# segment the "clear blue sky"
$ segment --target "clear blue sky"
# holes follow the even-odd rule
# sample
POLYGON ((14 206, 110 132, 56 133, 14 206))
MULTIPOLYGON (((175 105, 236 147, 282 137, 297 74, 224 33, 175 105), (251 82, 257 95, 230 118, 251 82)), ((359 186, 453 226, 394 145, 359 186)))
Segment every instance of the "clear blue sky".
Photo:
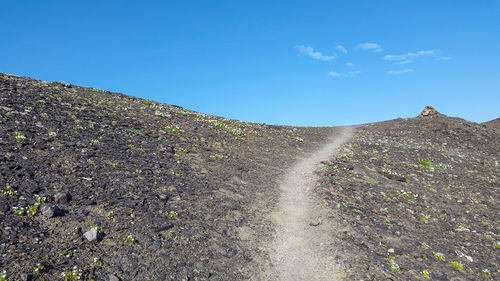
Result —
POLYGON ((500 1, 493 0, 407 1, 235 1, 120 1, 116 0, 86 1, 39 1, 1 0, 0 5, 0 71, 50 81, 56 80, 83 86, 91 86, 176 105, 206 113, 247 121, 295 125, 336 125, 364 123, 417 115, 428 103, 444 114, 481 122, 500 117, 500 1))

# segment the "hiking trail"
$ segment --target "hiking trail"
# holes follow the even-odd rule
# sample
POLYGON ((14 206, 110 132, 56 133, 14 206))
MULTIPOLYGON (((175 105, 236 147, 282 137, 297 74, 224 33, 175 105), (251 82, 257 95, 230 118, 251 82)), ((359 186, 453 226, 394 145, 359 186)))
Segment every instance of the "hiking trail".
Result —
POLYGON ((280 197, 277 207, 272 215, 272 219, 276 226, 276 234, 269 248, 269 252, 273 266, 271 275, 278 280, 342 280, 342 275, 334 259, 336 254, 332 234, 336 228, 335 221, 328 217, 329 211, 320 205, 320 200, 316 198, 313 191, 318 178, 315 172, 319 167, 321 161, 325 161, 335 154, 342 144, 349 140, 353 136, 354 127, 344 127, 335 129, 328 142, 307 157, 298 161, 288 170, 280 184, 280 197))

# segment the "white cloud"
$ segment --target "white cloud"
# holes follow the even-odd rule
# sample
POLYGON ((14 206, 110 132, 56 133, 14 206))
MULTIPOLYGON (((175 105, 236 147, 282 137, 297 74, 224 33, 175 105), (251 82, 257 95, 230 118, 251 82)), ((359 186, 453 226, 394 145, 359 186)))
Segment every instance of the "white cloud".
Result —
POLYGON ((399 75, 401 74, 413 72, 413 69, 402 69, 404 70, 399 70, 395 71, 391 70, 392 71, 388 71, 388 74, 395 75, 399 75))
POLYGON ((335 49, 338 51, 343 53, 346 54, 348 53, 347 49, 341 45, 337 45, 335 49))
POLYGON ((414 61, 412 60, 405 60, 397 62, 396 62, 393 64, 400 65, 411 63, 414 61))
POLYGON ((439 60, 446 61, 451 59, 452 58, 448 56, 446 57, 440 57, 439 60))
POLYGON ((385 50, 378 44, 376 43, 371 43, 365 42, 367 43, 362 43, 357 45, 355 48, 357 50, 363 50, 365 51, 372 50, 376 52, 381 52, 385 50))
POLYGON ((339 78, 340 77, 348 77, 358 75, 362 72, 358 71, 354 71, 345 73, 342 73, 331 71, 328 74, 328 76, 333 77, 339 78))
POLYGON ((346 66, 351 67, 351 68, 355 66, 353 63, 349 62, 348 63, 347 61, 346 66))
POLYGON ((335 54, 334 56, 330 56, 322 54, 321 52, 315 51, 313 50, 315 49, 309 46, 299 45, 296 47, 301 54, 305 54, 315 59, 321 60, 324 61, 330 61, 334 59, 335 58, 335 54))
POLYGON ((382 58, 385 60, 394 61, 403 61, 408 60, 419 57, 426 56, 435 56, 436 54, 437 53, 433 50, 423 50, 413 53, 408 53, 400 55, 386 55, 382 58))
POLYGON ((335 71, 330 71, 328 74, 328 76, 335 77, 341 77, 345 75, 343 73, 333 72, 335 71))

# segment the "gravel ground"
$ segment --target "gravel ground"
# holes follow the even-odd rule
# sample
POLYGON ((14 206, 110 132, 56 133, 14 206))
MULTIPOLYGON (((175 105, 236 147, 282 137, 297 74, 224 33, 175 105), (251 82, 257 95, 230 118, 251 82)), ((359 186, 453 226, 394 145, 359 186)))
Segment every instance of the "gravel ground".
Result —
POLYGON ((0 272, 6 270, 6 280, 53 280, 70 279, 78 275, 85 280, 162 280, 258 280, 260 269, 268 263, 269 258, 262 243, 272 238, 274 226, 262 214, 273 207, 278 198, 277 181, 294 161, 323 143, 333 128, 300 128, 246 123, 198 113, 181 108, 91 88, 78 87, 58 82, 47 82, 0 74, 0 272))
MULTIPOLYGON (((279 236, 280 223, 272 217, 283 204, 283 179, 301 163, 317 154, 337 128, 291 127, 241 122, 195 112, 178 107, 91 88, 0 74, 0 279, 13 280, 173 280, 268 280, 276 270, 269 244, 279 236)), ((308 184, 312 218, 306 218, 329 240, 323 249, 332 249, 336 272, 347 280, 499 280, 499 200, 500 155, 499 130, 490 124, 482 125, 437 114, 358 126, 352 140, 341 147, 339 157, 333 155, 316 170, 315 185, 308 184)))
POLYGON ((332 208, 337 210, 337 218, 341 224, 340 230, 335 230, 340 247, 344 249, 343 261, 349 280, 413 280, 417 279, 448 280, 500 280, 499 255, 500 194, 499 189, 500 167, 500 136, 498 131, 488 125, 482 125, 436 113, 432 115, 395 120, 359 126, 353 140, 344 146, 342 157, 326 161, 321 176, 321 186, 315 190, 332 208))

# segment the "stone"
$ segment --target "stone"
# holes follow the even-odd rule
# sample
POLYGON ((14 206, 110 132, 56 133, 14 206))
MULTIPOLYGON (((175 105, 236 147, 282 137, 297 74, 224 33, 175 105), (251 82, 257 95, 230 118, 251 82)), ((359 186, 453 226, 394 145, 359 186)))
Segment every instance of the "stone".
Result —
POLYGON ((421 117, 430 116, 434 116, 439 115, 439 112, 429 105, 424 108, 424 110, 418 115, 421 117))
POLYGON ((22 274, 21 275, 21 279, 19 280, 25 281, 29 281, 33 280, 33 275, 24 273, 22 274))
POLYGON ((54 201, 59 204, 66 204, 70 202, 71 198, 71 196, 69 192, 59 192, 54 195, 54 201))
POLYGON ((157 241, 155 241, 149 248, 150 250, 155 251, 159 250, 161 247, 161 243, 157 241))
POLYGON ((57 205, 45 204, 43 204, 40 209, 43 215, 48 218, 56 217, 57 216, 61 214, 60 210, 57 205))
POLYGON ((110 281, 120 281, 120 279, 113 274, 111 274, 108 276, 109 280, 110 281))
POLYGON ((318 219, 312 219, 314 220, 310 221, 309 225, 312 226, 319 226, 321 223, 322 222, 318 219))
POLYGON ((84 233, 84 237, 90 242, 100 242, 100 241, 102 238, 102 232, 100 232, 96 229, 95 228, 91 228, 90 230, 84 233))

